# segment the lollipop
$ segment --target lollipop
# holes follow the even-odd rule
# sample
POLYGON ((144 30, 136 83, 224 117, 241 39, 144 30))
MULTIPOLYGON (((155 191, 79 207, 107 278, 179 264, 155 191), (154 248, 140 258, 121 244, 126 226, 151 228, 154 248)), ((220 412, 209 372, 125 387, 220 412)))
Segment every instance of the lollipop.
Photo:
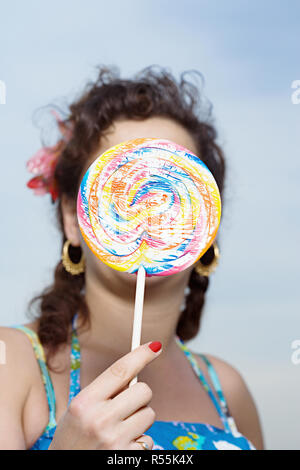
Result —
MULTIPOLYGON (((77 210, 80 229, 85 241, 95 255, 107 265, 117 270, 138 274, 135 310, 142 311, 145 276, 165 276, 180 272, 194 263, 204 254, 214 241, 220 221, 221 209, 219 190, 211 173, 203 162, 195 155, 185 148, 167 140, 147 138, 141 138, 121 143, 111 148, 98 157, 89 168, 82 181, 78 195, 77 210)), ((139 318, 139 329, 141 325, 141 312, 139 318)))
POLYGON ((80 228, 84 239, 95 255, 112 268, 133 273, 143 266, 147 275, 170 275, 185 269, 199 259, 213 242, 219 225, 221 209, 219 191, 213 176, 201 160, 186 149, 170 141, 146 138, 132 140, 115 146, 104 153, 91 165, 83 179, 78 196, 78 215, 80 228))

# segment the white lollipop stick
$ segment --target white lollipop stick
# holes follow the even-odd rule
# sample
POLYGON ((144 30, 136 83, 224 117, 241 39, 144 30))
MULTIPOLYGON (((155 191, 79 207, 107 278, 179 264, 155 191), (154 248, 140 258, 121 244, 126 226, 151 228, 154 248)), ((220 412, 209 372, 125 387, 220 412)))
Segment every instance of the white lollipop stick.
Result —
MULTIPOLYGON (((140 346, 141 336, 142 321, 143 309, 144 298, 145 282, 145 278, 146 272, 143 266, 140 266, 138 270, 137 277, 136 290, 135 301, 134 316, 133 325, 132 340, 131 351, 135 349, 140 346)), ((134 385, 137 381, 137 376, 130 381, 129 386, 134 385)))

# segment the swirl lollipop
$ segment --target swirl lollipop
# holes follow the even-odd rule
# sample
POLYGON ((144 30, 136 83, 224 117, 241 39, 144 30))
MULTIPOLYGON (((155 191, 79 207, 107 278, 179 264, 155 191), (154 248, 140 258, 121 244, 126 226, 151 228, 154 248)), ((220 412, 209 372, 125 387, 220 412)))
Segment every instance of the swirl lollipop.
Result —
MULTIPOLYGON (((221 211, 220 194, 216 183, 211 173, 203 162, 188 150, 168 140, 142 138, 124 142, 111 148, 98 157, 90 167, 83 178, 78 195, 77 210, 80 229, 85 241, 95 255, 107 265, 118 270, 138 274, 137 282, 134 327, 140 333, 145 276, 166 276, 182 271, 194 263, 204 254, 214 241, 220 221, 221 211)), ((139 339, 134 338, 132 344, 139 345, 139 339)))

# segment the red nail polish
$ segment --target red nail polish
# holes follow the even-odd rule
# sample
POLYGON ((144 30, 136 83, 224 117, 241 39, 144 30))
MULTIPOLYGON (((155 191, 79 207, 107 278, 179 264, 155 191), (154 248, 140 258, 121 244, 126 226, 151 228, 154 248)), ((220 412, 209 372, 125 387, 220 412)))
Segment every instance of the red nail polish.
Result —
POLYGON ((149 348, 154 352, 158 352, 162 347, 162 346, 161 342, 157 341, 156 341, 149 343, 149 348))

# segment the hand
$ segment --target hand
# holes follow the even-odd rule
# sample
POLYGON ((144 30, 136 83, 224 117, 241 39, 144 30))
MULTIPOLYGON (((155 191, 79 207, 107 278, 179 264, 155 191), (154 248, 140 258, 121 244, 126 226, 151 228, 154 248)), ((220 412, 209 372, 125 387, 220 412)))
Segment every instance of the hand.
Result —
POLYGON ((138 382, 128 388, 128 383, 149 363, 160 355, 161 349, 155 353, 150 347, 151 343, 146 343, 127 354, 110 366, 90 384, 78 393, 59 422, 49 450, 75 450, 79 449, 94 450, 143 450, 142 445, 135 441, 144 441, 151 450, 153 443, 151 437, 142 434, 155 422, 155 412, 148 405, 152 398, 152 391, 146 383, 138 382))

